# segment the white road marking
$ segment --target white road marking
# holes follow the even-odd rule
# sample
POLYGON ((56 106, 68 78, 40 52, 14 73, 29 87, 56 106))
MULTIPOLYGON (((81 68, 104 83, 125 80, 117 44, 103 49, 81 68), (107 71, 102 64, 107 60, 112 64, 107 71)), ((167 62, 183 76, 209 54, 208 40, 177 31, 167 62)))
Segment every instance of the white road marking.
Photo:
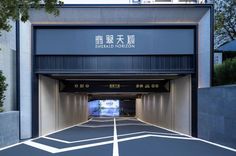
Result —
MULTIPOLYGON (((79 125, 76 127, 82 127, 95 128, 108 127, 113 127, 113 125, 108 125, 104 124, 106 125, 79 125)), ((134 125, 143 126, 147 126, 149 125, 143 124, 142 124, 130 123, 131 124, 128 123, 124 124, 118 124, 115 126, 127 126, 134 125)))
POLYGON ((22 144, 22 142, 20 142, 18 143, 4 147, 0 149, 0 151, 7 149, 12 147, 17 146, 22 144))
MULTIPOLYGON (((133 118, 125 117, 123 118, 116 118, 116 121, 124 121, 128 120, 133 121, 137 121, 137 119, 133 118)), ((92 119, 92 121, 97 122, 110 122, 114 120, 112 119, 100 120, 92 119)))
POLYGON ((43 135, 36 138, 33 138, 22 142, 18 143, 8 146, 1 148, 0 147, 0 151, 10 148, 16 146, 23 144, 28 141, 32 141, 42 137, 56 133, 70 128, 83 124, 88 122, 93 119, 90 119, 84 122, 82 122, 78 124, 70 126, 66 128, 55 131, 54 132, 43 135))
POLYGON ((104 139, 113 138, 113 136, 107 136, 105 137, 100 137, 88 139, 86 139, 75 141, 68 141, 54 138, 50 137, 42 137, 46 139, 55 141, 68 144, 78 143, 91 141, 100 140, 104 139))
POLYGON ((159 126, 158 126, 154 124, 149 123, 138 118, 136 119, 139 120, 139 121, 148 125, 156 127, 162 129, 167 130, 167 131, 175 133, 181 135, 188 137, 193 138, 192 136, 185 134, 172 130, 159 126))
MULTIPOLYGON (((45 151, 51 153, 58 153, 81 149, 94 147, 103 145, 112 144, 113 144, 113 156, 119 156, 118 143, 118 142, 122 142, 127 141, 139 139, 150 137, 157 137, 171 139, 191 140, 197 140, 199 139, 191 138, 180 137, 170 136, 166 136, 156 135, 149 134, 145 135, 137 136, 127 138, 119 139, 115 138, 118 137, 114 135, 114 140, 101 142, 97 143, 88 144, 84 145, 74 146, 73 147, 61 148, 61 149, 53 147, 39 143, 38 143, 32 141, 28 141, 23 144, 25 144, 32 147, 45 151)), ((115 132, 114 133, 115 135, 115 132)))
MULTIPOLYGON (((204 142, 218 147, 226 149, 231 151, 236 152, 236 149, 222 145, 215 143, 205 140, 199 138, 195 138, 195 141, 196 140, 204 142)), ((172 130, 159 126, 146 122, 138 118, 136 119, 148 125, 152 125, 152 126, 166 130, 174 133, 182 135, 188 137, 193 138, 195 137, 193 137, 189 135, 184 134, 176 131, 172 130)))
MULTIPOLYGON (((42 136, 39 137, 41 137, 49 135, 54 134, 58 132, 60 132, 74 127, 77 126, 84 124, 92 120, 93 119, 90 119, 84 122, 81 122, 81 123, 70 126, 56 131, 46 134, 42 136)), ((38 139, 36 138, 32 140, 38 139)))
POLYGON ((147 134, 145 135, 136 136, 132 137, 119 139, 118 142, 122 142, 127 141, 139 139, 150 137, 157 137, 162 138, 173 139, 188 140, 198 140, 194 138, 181 137, 173 136, 165 136, 159 135, 147 134))
POLYGON ((110 141, 108 141, 96 143, 89 144, 78 146, 72 147, 61 149, 59 149, 58 153, 63 152, 75 150, 77 150, 81 149, 94 147, 99 146, 110 144, 114 143, 113 142, 112 140, 110 141))
MULTIPOLYGON (((68 141, 54 138, 45 136, 43 137, 42 138, 55 141, 68 144, 79 143, 83 142, 92 141, 106 139, 113 138, 114 136, 98 137, 96 138, 86 139, 75 141, 68 141)), ((129 133, 117 135, 118 137, 127 136, 141 134, 152 134, 167 135, 178 135, 180 134, 168 133, 162 133, 156 132, 146 131, 143 131, 139 132, 129 133)))
POLYGON ((196 140, 200 140, 199 141, 207 143, 212 145, 226 149, 231 151, 236 152, 236 149, 232 148, 222 145, 218 144, 205 140, 197 138, 196 139, 196 140))
POLYGON ((117 135, 116 121, 115 117, 114 120, 114 134, 113 147, 113 156, 119 156, 118 140, 117 135))
POLYGON ((46 145, 39 143, 31 141, 27 141, 23 143, 25 144, 32 147, 45 151, 52 153, 58 153, 58 150, 60 149, 46 145))
POLYGON ((113 119, 113 117, 100 116, 98 117, 91 117, 93 118, 106 119, 113 119))
POLYGON ((123 134, 117 136, 119 137, 132 135, 143 134, 151 134, 162 135, 166 135, 177 136, 175 135, 179 136, 179 134, 169 133, 161 133, 157 132, 145 131, 140 131, 142 132, 138 132, 123 134))
MULTIPOLYGON (((19 143, 0 149, 0 151, 3 150, 22 144, 25 144, 32 147, 40 149, 47 152, 53 153, 57 153, 80 149, 94 147, 103 145, 112 144, 112 142, 114 147, 114 140, 101 142, 77 146, 69 147, 60 149, 42 144, 34 142, 32 141, 39 138, 35 138, 24 142, 19 143)), ((221 145, 204 140, 198 138, 194 138, 188 135, 184 134, 171 130, 155 125, 145 122, 139 119, 138 120, 140 121, 147 124, 148 125, 152 125, 152 126, 167 130, 171 132, 178 133, 174 135, 176 135, 180 134, 180 135, 189 137, 189 138, 174 136, 163 136, 162 134, 158 135, 153 135, 157 132, 151 132, 154 134, 147 134, 139 136, 135 136, 127 138, 117 139, 117 143, 131 140, 140 139, 148 137, 158 137, 170 139, 177 139, 188 140, 199 141, 220 147, 231 151, 236 152, 236 149, 235 149, 221 145)), ((134 135, 135 133, 128 133, 130 134, 124 134, 118 136, 123 136, 134 135)), ((52 133, 49 134, 53 134, 66 129, 73 127, 74 126, 72 126, 52 133)), ((143 132, 136 132, 137 135, 139 133, 141 134, 144 133, 147 133, 144 131, 143 132)), ((85 123, 90 121, 91 119, 85 122, 85 123)), ((169 133, 166 134, 170 135, 169 133)))
POLYGON ((61 148, 61 149, 53 147, 39 143, 38 143, 31 141, 24 142, 24 144, 25 144, 32 147, 45 151, 51 153, 55 154, 56 153, 66 152, 69 151, 82 149, 87 148, 99 146, 103 145, 112 144, 113 142, 113 140, 109 141, 102 142, 83 145, 70 147, 65 148, 61 148))

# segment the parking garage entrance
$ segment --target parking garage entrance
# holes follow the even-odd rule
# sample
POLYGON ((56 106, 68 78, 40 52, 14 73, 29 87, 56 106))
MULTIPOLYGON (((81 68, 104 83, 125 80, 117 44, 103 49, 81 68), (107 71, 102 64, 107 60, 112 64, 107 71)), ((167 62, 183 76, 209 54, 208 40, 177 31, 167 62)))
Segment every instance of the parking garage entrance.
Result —
POLYGON ((141 97, 142 95, 153 92, 170 92, 170 87, 169 80, 140 80, 136 79, 118 80, 120 79, 103 80, 83 81, 78 79, 77 81, 68 79, 69 80, 64 80, 59 82, 59 91, 61 92, 82 93, 86 93, 88 96, 88 113, 89 117, 112 117, 110 116, 119 117, 135 117, 135 107, 136 99, 141 97))
POLYGON ((191 75, 180 75, 164 76, 158 75, 158 79, 156 76, 152 76, 152 79, 145 77, 133 79, 114 78, 104 79, 91 79, 78 78, 81 76, 72 77, 53 76, 39 75, 39 88, 40 126, 40 134, 45 134, 55 130, 70 126, 87 120, 92 117, 134 117, 171 129, 178 130, 187 134, 191 134, 191 98, 192 94, 191 89, 191 75))
POLYGON ((40 110, 33 115, 38 119, 38 124, 36 121, 34 128, 41 135, 83 122, 94 116, 131 116, 166 128, 175 130, 187 134, 194 135, 196 131, 196 77, 196 53, 195 26, 90 26, 35 26, 34 29, 34 76, 35 88, 34 99, 36 110, 40 110))

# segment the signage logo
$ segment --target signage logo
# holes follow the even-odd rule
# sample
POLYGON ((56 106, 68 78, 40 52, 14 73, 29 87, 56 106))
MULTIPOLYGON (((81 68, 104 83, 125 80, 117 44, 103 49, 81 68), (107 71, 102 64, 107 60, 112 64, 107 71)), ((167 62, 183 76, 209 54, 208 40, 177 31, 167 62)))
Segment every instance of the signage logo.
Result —
POLYGON ((119 34, 121 35, 96 35, 95 38, 95 48, 107 49, 112 48, 123 48, 127 49, 126 48, 130 49, 131 48, 135 48, 135 35, 125 35, 119 34))

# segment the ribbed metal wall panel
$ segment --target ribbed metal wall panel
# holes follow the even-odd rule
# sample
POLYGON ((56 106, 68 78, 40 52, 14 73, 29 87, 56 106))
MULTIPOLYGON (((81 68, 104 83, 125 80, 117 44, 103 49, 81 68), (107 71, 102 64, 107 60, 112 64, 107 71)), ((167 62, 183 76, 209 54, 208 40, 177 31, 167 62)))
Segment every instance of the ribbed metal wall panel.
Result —
POLYGON ((41 73, 102 73, 106 72, 113 73, 170 73, 194 73, 195 70, 194 55, 177 55, 173 56, 165 55, 141 56, 44 56, 40 55, 35 57, 35 66, 36 72, 41 73))

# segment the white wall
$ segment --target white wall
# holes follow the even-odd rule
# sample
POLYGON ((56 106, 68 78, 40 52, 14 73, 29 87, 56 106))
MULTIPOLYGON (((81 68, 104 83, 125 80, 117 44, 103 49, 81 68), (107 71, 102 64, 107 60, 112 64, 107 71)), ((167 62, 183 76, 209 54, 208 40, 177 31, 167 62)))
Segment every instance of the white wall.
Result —
POLYGON ((11 21, 10 22, 12 28, 10 32, 2 31, 1 30, 0 43, 0 69, 3 73, 6 78, 6 82, 8 85, 7 89, 5 93, 6 98, 3 105, 4 111, 7 111, 16 110, 16 43, 16 35, 15 30, 16 30, 15 26, 15 22, 11 21))
POLYGON ((87 101, 88 103, 87 95, 76 94, 68 93, 60 93, 59 112, 59 129, 63 128, 76 124, 83 122, 87 120, 88 120, 88 114, 87 101))
POLYGON ((198 30, 199 28, 198 35, 198 41, 199 45, 198 50, 198 86, 199 88, 203 88, 210 87, 211 85, 211 75, 210 70, 211 66, 210 62, 211 58, 211 43, 210 36, 211 32, 210 17, 210 11, 208 11, 201 19, 198 25, 198 30))
POLYGON ((177 79, 171 81, 171 89, 170 93, 154 93, 143 95, 141 99, 136 99, 136 116, 141 119, 143 120, 159 126, 178 131, 187 134, 191 134, 191 76, 188 76, 177 79))
POLYGON ((166 128, 173 129, 172 124, 172 107, 173 107, 171 102, 170 93, 153 93, 151 94, 143 95, 141 99, 136 99, 136 117, 140 118, 141 119, 150 123, 158 125, 166 128))
POLYGON ((87 95, 80 94, 64 93, 59 93, 58 82, 59 81, 44 76, 40 76, 39 79, 39 134, 42 135, 70 126, 83 122, 87 120, 88 120, 87 95))
POLYGON ((32 65, 31 60, 32 62, 31 53, 31 24, 28 20, 26 23, 20 22, 20 73, 20 133, 21 139, 24 139, 31 138, 32 134, 32 78, 31 80, 32 74, 32 65))
POLYGON ((191 134, 191 77, 189 76, 185 76, 187 77, 180 78, 172 81, 171 88, 172 86, 172 93, 173 111, 173 129, 180 132, 187 134, 191 134))
POLYGON ((56 80, 52 79, 42 76, 40 76, 39 79, 39 122, 39 132, 42 136, 42 134, 46 134, 56 130, 58 126, 58 119, 57 115, 58 105, 58 93, 57 91, 58 87, 58 83, 56 80))

